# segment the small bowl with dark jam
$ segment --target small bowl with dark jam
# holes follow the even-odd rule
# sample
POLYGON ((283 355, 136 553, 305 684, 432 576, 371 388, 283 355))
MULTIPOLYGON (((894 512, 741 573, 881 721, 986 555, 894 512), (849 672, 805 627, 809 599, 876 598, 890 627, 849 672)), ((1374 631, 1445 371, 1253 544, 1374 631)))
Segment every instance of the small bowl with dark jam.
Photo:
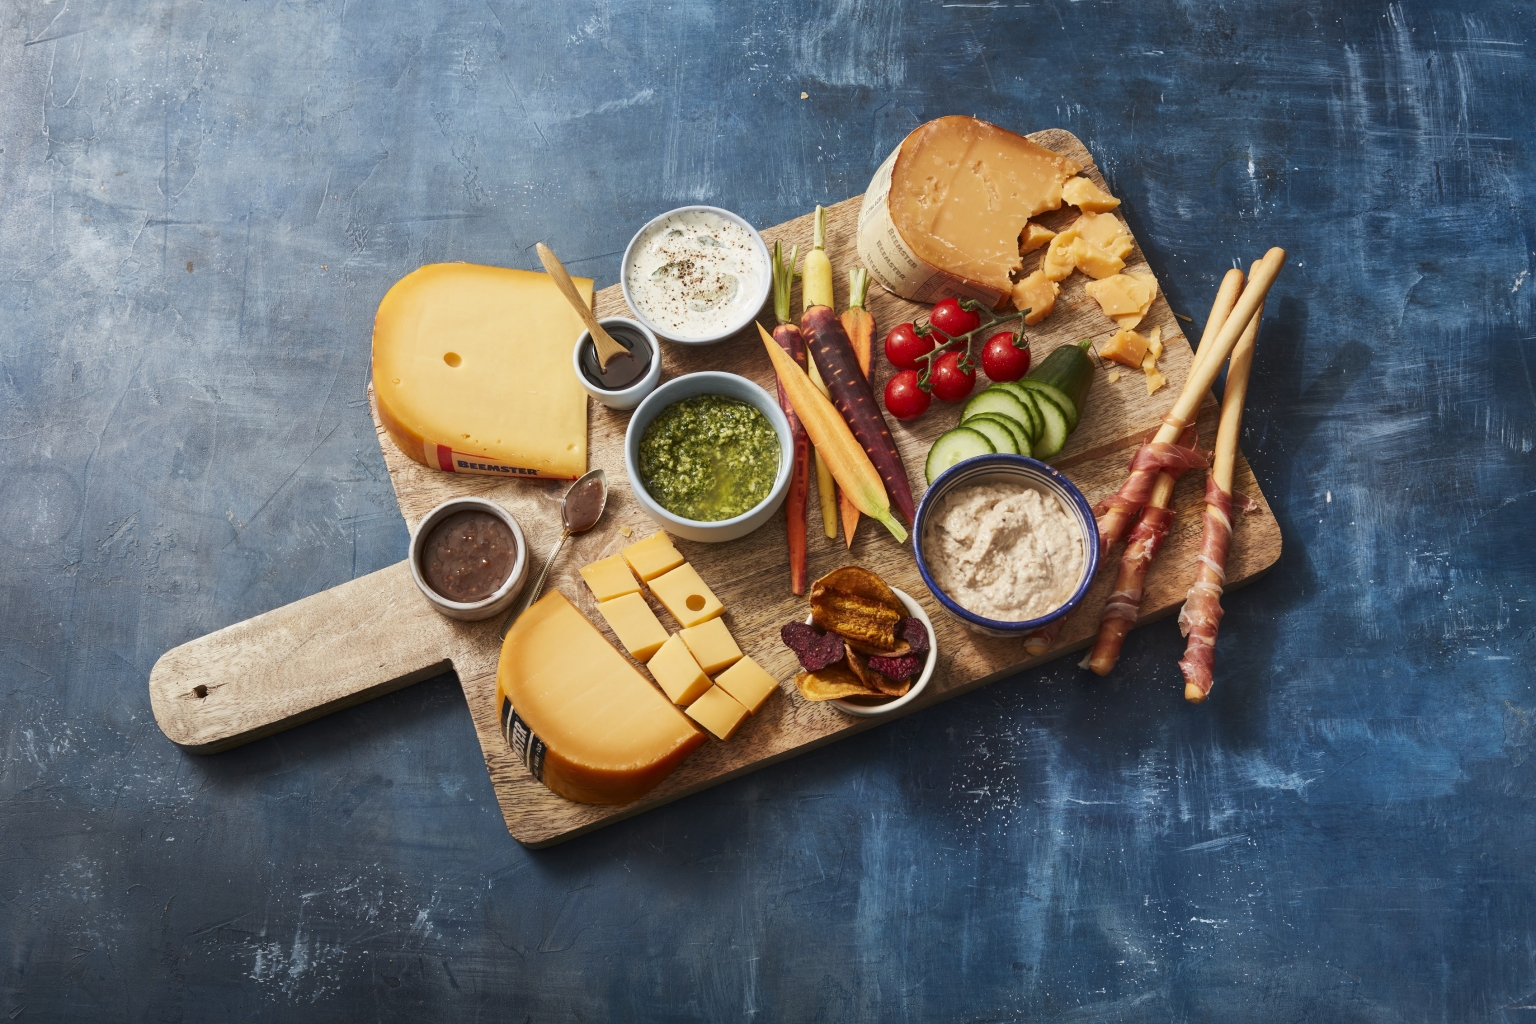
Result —
POLYGON ((657 387, 661 372, 661 359, 658 341, 651 330, 635 320, 621 317, 609 317, 597 321, 628 354, 613 356, 604 370, 600 365, 590 332, 582 331, 573 352, 573 361, 577 377, 584 390, 599 403, 617 410, 632 410, 657 387))
POLYGON ((441 613, 455 619, 471 621, 493 617, 509 609, 521 591, 527 574, 527 547, 515 518, 497 503, 482 498, 466 497, 445 501, 427 514, 410 542, 409 561, 413 579, 432 605, 441 613))

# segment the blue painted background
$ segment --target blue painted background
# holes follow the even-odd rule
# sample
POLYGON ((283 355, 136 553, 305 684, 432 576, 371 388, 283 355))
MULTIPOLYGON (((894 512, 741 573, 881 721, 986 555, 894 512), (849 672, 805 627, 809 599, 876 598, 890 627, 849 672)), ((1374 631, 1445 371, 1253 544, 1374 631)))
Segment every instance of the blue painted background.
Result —
POLYGON ((1533 200, 1534 13, 1519 2, 1293 4, 1172 2, 675 4, 11 0, 0 9, 0 1020, 606 1019, 1536 1021, 1536 696, 1533 692, 1533 200), (1243 442, 1285 531, 1286 552, 1269 578, 1228 600, 1215 696, 1199 709, 1181 699, 1171 622, 1136 632, 1108 682, 1059 663, 548 851, 525 852, 504 831, 456 682, 442 678, 228 754, 185 756, 155 728, 144 685, 155 658, 175 644, 402 559, 407 541, 364 404, 372 310, 389 284, 423 262, 459 259, 533 268, 540 238, 606 286, 636 225, 674 204, 715 201, 767 226, 862 191, 876 163, 918 122, 958 111, 1020 129, 1071 128, 1093 150, 1178 311, 1203 316, 1221 272, 1279 243, 1292 252, 1262 335, 1243 442))

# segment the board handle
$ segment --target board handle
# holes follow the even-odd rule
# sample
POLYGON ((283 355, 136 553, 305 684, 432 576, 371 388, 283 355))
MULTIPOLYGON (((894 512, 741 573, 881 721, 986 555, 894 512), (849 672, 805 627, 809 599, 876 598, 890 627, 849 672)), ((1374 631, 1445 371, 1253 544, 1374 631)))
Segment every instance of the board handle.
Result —
POLYGON ((496 649, 494 622, 463 623, 448 619, 434 610, 412 580, 408 562, 403 562, 207 635, 166 652, 153 667, 148 683, 154 717, 169 740, 194 753, 212 753, 230 749, 449 671, 460 653, 477 662, 496 649))

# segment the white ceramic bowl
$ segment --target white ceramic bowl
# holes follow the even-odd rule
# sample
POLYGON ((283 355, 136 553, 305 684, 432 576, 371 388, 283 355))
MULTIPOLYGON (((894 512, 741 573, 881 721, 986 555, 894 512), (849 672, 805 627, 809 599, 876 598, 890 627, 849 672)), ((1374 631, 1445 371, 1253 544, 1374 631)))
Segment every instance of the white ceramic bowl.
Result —
POLYGON ((667 531, 689 540, 711 543, 733 540, 746 535, 767 522, 779 509, 788 491, 793 461, 793 441, 788 422, 776 399, 754 383, 738 375, 716 371, 705 371, 677 377, 660 386, 642 401, 630 419, 625 438, 625 463, 627 475, 635 498, 648 515, 667 531), (663 508, 648 494, 640 477, 638 465, 640 442, 646 428, 663 409, 677 401, 707 394, 718 395, 747 403, 762 412, 781 440, 778 472, 769 494, 754 508, 734 518, 713 522, 705 522, 680 518, 663 508))
POLYGON ((579 382, 588 395, 601 404, 614 409, 624 411, 633 409, 655 389, 660 379, 662 358, 656 335, 643 323, 624 317, 606 317, 597 322, 615 338, 621 333, 628 333, 640 337, 649 348, 651 361, 648 370, 642 378, 627 388, 616 390, 609 390, 596 386, 582 369, 581 358, 584 349, 590 348, 592 344, 590 331, 583 330, 573 349, 573 368, 579 382))
POLYGON ((477 621, 495 616, 509 609, 518 597, 525 583, 528 566, 527 545, 519 526, 512 514, 497 503, 477 497, 463 497, 447 500, 429 511, 410 540, 408 559, 413 580, 435 609, 451 618, 467 621, 477 621), (497 516, 510 528, 517 545, 517 554, 509 577, 492 595, 478 602, 468 603, 452 601, 434 591, 426 582, 420 568, 423 547, 433 528, 446 517, 460 511, 482 511, 497 516))
POLYGON ((989 454, 966 459, 945 470, 928 489, 918 507, 912 532, 913 547, 919 571, 924 581, 944 609, 971 630, 983 635, 1008 638, 1022 637, 1072 611, 1082 600, 1093 580, 1099 561, 1099 536, 1092 510, 1080 490, 1059 470, 1035 459, 1009 454, 989 454), (938 503, 949 493, 960 487, 987 482, 1022 483, 1056 499, 1078 530, 1084 553, 1083 570, 1072 595, 1063 605, 1035 619, 1014 622, 991 619, 964 608, 940 589, 932 576, 923 546, 928 521, 938 503))
POLYGON ((725 209, 704 205, 692 205, 670 210, 650 220, 635 234, 625 249, 621 266, 621 289, 626 302, 637 318, 658 336, 670 342, 683 345, 706 345, 725 340, 748 326, 762 309, 770 294, 772 277, 769 253, 765 244, 756 229, 742 217, 725 209), (742 316, 726 328, 709 336, 686 338, 674 338, 665 330, 650 321, 631 295, 629 284, 629 269, 636 246, 652 227, 661 221, 676 214, 707 210, 743 228, 748 234, 756 251, 761 272, 761 285, 755 295, 749 295, 750 302, 742 316))
MULTIPOLYGON (((892 588, 910 616, 922 622, 929 636, 929 651, 923 669, 906 694, 895 698, 835 699, 827 702, 848 714, 858 717, 878 717, 890 714, 914 702, 930 681, 937 664, 937 644, 936 633, 930 618, 920 604, 899 588, 892 588)), ((807 615, 806 624, 813 624, 812 616, 807 615)))

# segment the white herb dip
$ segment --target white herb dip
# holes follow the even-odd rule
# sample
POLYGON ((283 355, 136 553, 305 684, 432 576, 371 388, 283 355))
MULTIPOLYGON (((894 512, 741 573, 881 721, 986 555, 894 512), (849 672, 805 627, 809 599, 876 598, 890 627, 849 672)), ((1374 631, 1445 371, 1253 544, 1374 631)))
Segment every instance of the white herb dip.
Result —
POLYGON ((1076 590, 1083 572, 1084 554, 1081 533, 1055 498, 1023 484, 984 482, 961 488, 945 496, 930 518, 923 538, 924 556, 934 580, 947 596, 968 611, 997 621, 1020 622, 1042 616, 1064 605, 1076 590))
POLYGON ((713 337, 740 325, 757 312, 767 273, 756 239, 746 228, 709 210, 691 209, 676 212, 649 226, 633 244, 623 272, 629 299, 640 314, 665 336, 684 341, 713 337))

